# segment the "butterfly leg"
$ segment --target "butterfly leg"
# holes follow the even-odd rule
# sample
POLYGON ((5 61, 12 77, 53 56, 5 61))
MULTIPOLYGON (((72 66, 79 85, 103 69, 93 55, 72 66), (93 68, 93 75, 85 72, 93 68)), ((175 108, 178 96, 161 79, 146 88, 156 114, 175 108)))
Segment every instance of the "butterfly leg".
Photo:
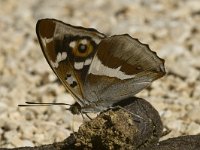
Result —
POLYGON ((92 119, 86 112, 85 115, 90 119, 88 120, 92 120, 92 119))
POLYGON ((172 130, 170 129, 166 126, 164 126, 163 132, 161 136, 162 137, 163 137, 169 134, 172 130))
POLYGON ((84 122, 87 119, 85 117, 86 116, 89 120, 92 120, 92 118, 87 113, 82 113, 81 111, 80 113, 83 119, 84 122), (85 115, 85 116, 84 116, 85 115))

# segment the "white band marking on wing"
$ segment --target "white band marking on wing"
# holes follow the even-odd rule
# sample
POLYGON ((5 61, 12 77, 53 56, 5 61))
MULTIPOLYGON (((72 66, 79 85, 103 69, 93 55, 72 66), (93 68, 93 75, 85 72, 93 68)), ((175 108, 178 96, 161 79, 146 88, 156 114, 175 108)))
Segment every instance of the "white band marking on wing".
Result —
POLYGON ((84 65, 84 62, 75 62, 74 64, 74 68, 78 70, 82 69, 84 65))
POLYGON ((134 77, 136 75, 128 75, 123 72, 119 69, 121 69, 121 66, 120 66, 117 68, 110 68, 102 64, 100 60, 99 60, 97 56, 95 56, 93 60, 93 63, 91 65, 88 73, 91 73, 95 75, 101 75, 105 76, 114 77, 118 78, 122 80, 125 79, 129 79, 134 77))
POLYGON ((57 68, 59 66, 59 62, 60 62, 66 59, 67 57, 67 52, 61 52, 63 53, 59 52, 57 55, 55 62, 54 62, 51 60, 50 62, 52 66, 52 67, 57 68))

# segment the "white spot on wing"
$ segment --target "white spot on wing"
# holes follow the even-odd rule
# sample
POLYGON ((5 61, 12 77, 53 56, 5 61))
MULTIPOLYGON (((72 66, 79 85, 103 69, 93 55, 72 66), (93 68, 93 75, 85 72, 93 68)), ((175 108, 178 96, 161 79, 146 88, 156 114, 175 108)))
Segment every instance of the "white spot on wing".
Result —
POLYGON ((84 62, 75 62, 74 64, 74 68, 78 70, 82 69, 84 65, 84 62))
POLYGON ((58 63, 56 62, 50 61, 51 65, 53 68, 57 68, 58 67, 58 63))
POLYGON ((44 39, 46 43, 49 43, 53 41, 53 38, 47 38, 45 37, 44 39))
POLYGON ((61 60, 65 60, 67 57, 67 52, 62 52, 61 56, 61 60))
POLYGON ((86 40, 88 39, 83 39, 82 41, 81 39, 81 44, 86 45, 88 41, 86 40))
POLYGON ((95 56, 93 60, 93 62, 90 67, 89 72, 90 73, 94 74, 95 75, 102 75, 111 77, 115 77, 121 79, 121 80, 126 79, 132 78, 135 76, 133 75, 128 75, 123 72, 119 69, 121 69, 121 66, 120 66, 117 68, 110 68, 102 64, 100 60, 99 60, 97 56, 95 56))
POLYGON ((68 74, 65 79, 68 84, 73 88, 77 86, 77 83, 75 78, 73 78, 75 77, 70 74, 68 74))
POLYGON ((71 83, 72 85, 74 80, 72 76, 69 77, 68 76, 66 80, 67 82, 67 83, 71 85, 71 83))
POLYGON ((69 43, 69 45, 71 48, 75 48, 76 44, 76 43, 77 42, 73 41, 69 43))
POLYGON ((60 52, 57 54, 56 61, 57 62, 59 63, 62 59, 62 56, 60 52))
POLYGON ((92 61, 92 58, 88 58, 87 60, 86 58, 84 65, 90 65, 92 61))
POLYGON ((67 57, 67 52, 61 52, 63 53, 59 52, 57 55, 55 62, 51 61, 50 62, 52 67, 57 68, 59 66, 59 62, 60 62, 66 59, 67 57))

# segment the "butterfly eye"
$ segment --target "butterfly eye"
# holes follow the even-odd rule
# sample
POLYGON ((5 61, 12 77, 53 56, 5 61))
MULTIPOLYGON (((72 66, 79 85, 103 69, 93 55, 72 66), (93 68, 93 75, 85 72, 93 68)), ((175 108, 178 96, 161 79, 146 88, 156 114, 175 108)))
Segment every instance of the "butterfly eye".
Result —
POLYGON ((85 39, 78 41, 76 41, 76 43, 72 49, 72 51, 74 55, 74 56, 79 57, 87 57, 90 53, 91 55, 91 53, 93 50, 93 46, 90 41, 89 41, 85 39))

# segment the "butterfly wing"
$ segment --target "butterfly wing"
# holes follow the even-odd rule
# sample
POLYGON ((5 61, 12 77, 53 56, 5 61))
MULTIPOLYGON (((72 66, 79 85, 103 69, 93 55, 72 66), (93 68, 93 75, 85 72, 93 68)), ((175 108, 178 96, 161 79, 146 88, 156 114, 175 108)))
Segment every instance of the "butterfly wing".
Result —
MULTIPOLYGON (((155 52, 151 51, 147 45, 140 43, 137 39, 133 39, 133 38, 126 34, 124 35, 116 35, 102 40, 98 47, 97 51, 95 55, 89 70, 84 87, 84 91, 86 94, 86 99, 90 101, 91 104, 95 104, 96 108, 94 109, 101 111, 109 107, 125 98, 132 96, 136 94, 143 89, 149 86, 151 82, 165 75, 164 60, 158 57, 155 52)), ((94 108, 85 108, 85 112, 90 111, 94 108)))
POLYGON ((89 66, 96 51, 97 46, 100 41, 106 36, 99 32, 94 29, 89 28, 77 27, 69 25, 57 20, 53 19, 43 19, 38 21, 36 27, 36 31, 42 50, 47 61, 51 67, 54 72, 61 81, 67 90, 76 98, 80 105, 85 105, 83 98, 83 86, 87 72, 88 72, 89 66))

